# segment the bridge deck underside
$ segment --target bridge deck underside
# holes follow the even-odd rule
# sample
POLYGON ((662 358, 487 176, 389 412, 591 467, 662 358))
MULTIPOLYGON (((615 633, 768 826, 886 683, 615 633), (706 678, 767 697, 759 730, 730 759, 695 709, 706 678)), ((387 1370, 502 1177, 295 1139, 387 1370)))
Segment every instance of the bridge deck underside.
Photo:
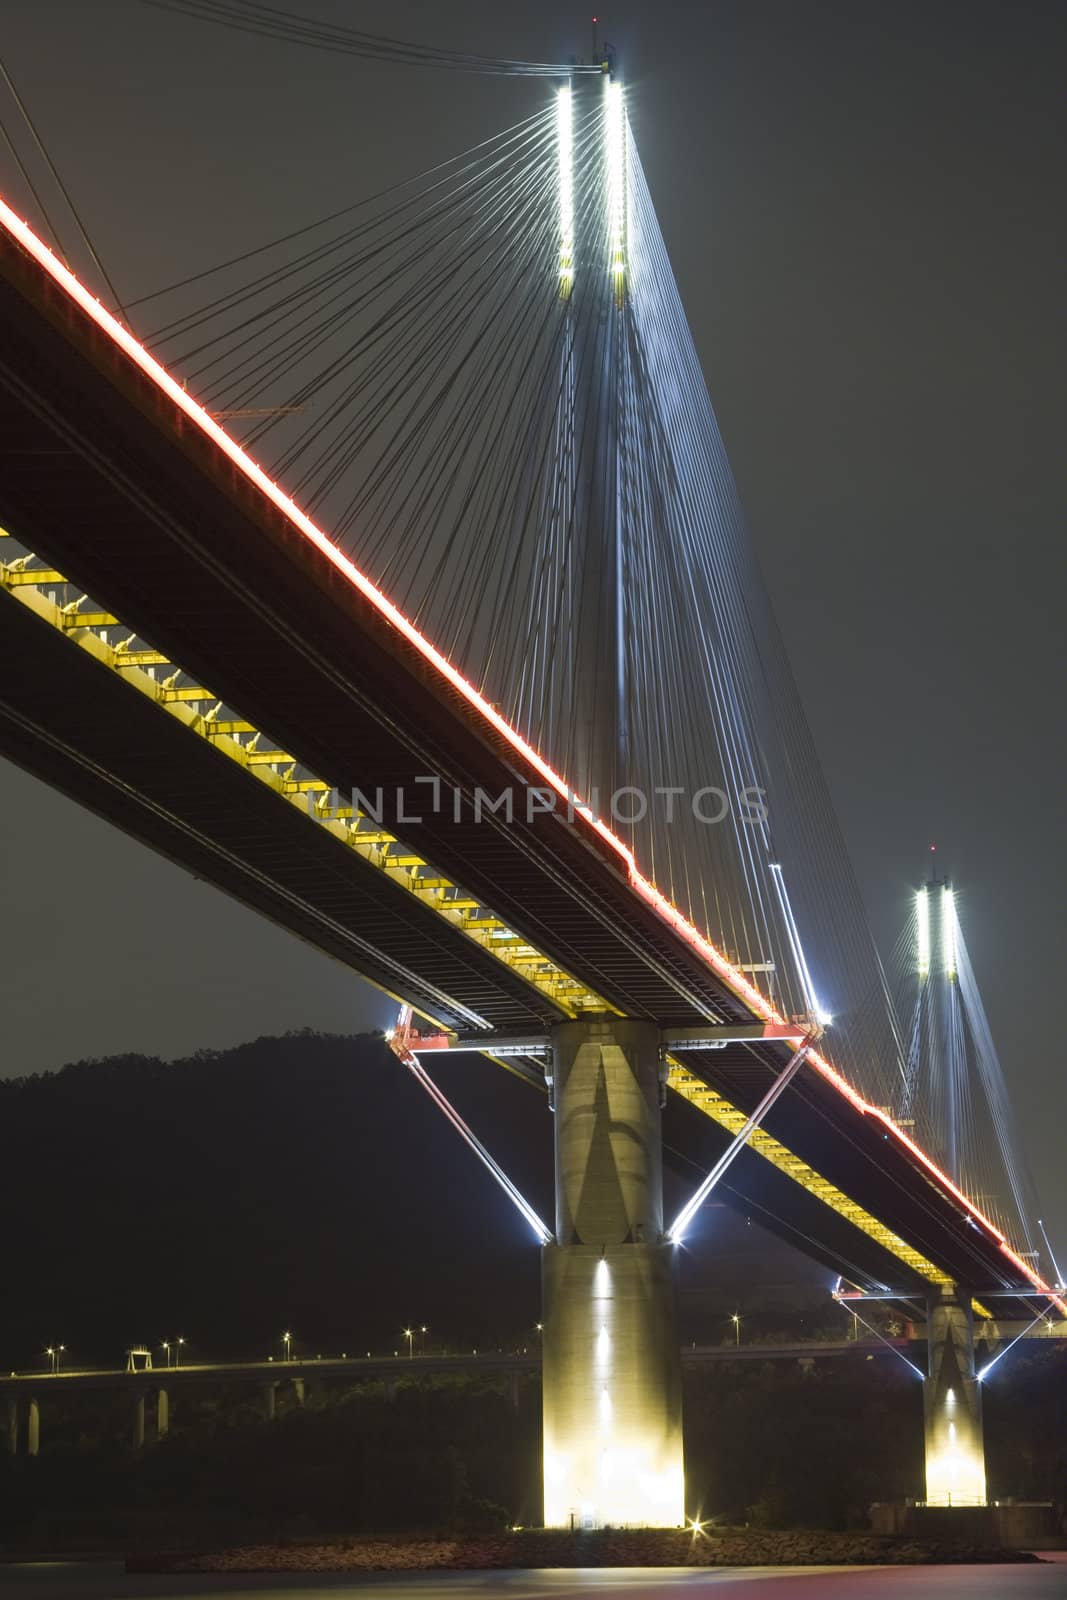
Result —
POLYGON ((563 1017, 540 993, 367 860, 307 819, 203 739, 198 738, 23 607, 6 596, 0 599, 0 749, 18 764, 162 853, 366 975, 381 987, 456 1028, 469 1025, 454 996, 498 1028, 536 1029, 563 1017))
MULTIPOLYGON (((1026 1281, 984 1229, 966 1220, 962 1207, 933 1175, 875 1119, 865 1115, 810 1066, 804 1066, 765 1119, 762 1127, 846 1195, 855 1199, 897 1235, 955 1281, 966 1285, 1011 1288, 1026 1281)), ((731 1045, 719 1050, 685 1052, 685 1066, 745 1112, 751 1113, 789 1057, 788 1048, 772 1043, 761 1045, 731 1045)), ((872 1279, 894 1288, 909 1278, 898 1259, 872 1272, 872 1279)), ((1027 1310, 1013 1301, 1000 1307, 1005 1315, 1024 1316, 1027 1310)))
MULTIPOLYGON (((242 770, 6 594, 0 597, 0 750, 27 770, 144 842, 369 977, 453 1023, 441 993, 459 992, 501 1030, 542 1029, 559 1019, 544 997, 433 912, 242 770)), ((721 1188, 723 1201, 864 1287, 889 1282, 918 1292, 919 1278, 902 1274, 898 1259, 751 1151, 744 1151, 721 1188)), ((694 1185, 728 1143, 728 1134, 671 1096, 666 1122, 667 1160, 684 1180, 694 1185)), ((767 1066, 753 1059, 753 1086, 767 1078, 767 1066)))
MULTIPOLYGON (((332 787, 382 793, 384 826, 616 1010, 664 1024, 750 1021, 750 1007, 631 885, 623 858, 584 821, 524 813, 522 796, 545 781, 533 763, 490 723, 223 451, 6 233, 0 239, 0 423, 4 444, 0 515, 14 534, 332 787), (429 774, 461 792, 460 821, 447 806, 415 827, 402 822, 396 799, 429 774), (496 795, 510 785, 517 796, 515 821, 474 816, 474 790, 496 795)), ((495 970, 492 960, 352 863, 340 874, 322 845, 275 836, 279 823, 242 795, 239 826, 228 824, 227 775, 173 748, 164 713, 147 703, 143 720, 105 695, 91 713, 88 680, 53 653, 66 643, 12 627, 4 669, 9 710, 3 724, 4 748, 13 758, 398 994, 421 992, 425 1009, 448 1024, 455 1017, 439 996, 456 992, 488 1022, 514 1030, 553 1020, 552 1007, 521 981, 495 970)), ((956 1277, 1000 1284, 1015 1269, 908 1150, 808 1068, 774 1108, 770 1126, 793 1149, 956 1277)), ((687 1063, 746 1111, 787 1054, 781 1047, 688 1053, 687 1063)))
POLYGON ((524 818, 526 789, 544 786, 542 777, 279 510, 95 326, 72 325, 71 306, 6 239, 0 254, 0 320, 5 342, 0 369, 0 420, 6 441, 0 512, 14 533, 312 770, 341 791, 383 792, 384 824, 604 998, 630 1015, 682 1021, 705 1017, 743 1021, 747 1011, 688 944, 631 891, 624 860, 586 824, 548 815, 524 818), (415 780, 432 774, 465 796, 459 823, 447 807, 414 827, 399 824, 397 795, 423 795, 415 780), (496 796, 509 786, 516 792, 516 821, 474 815, 474 791, 496 796))
MULTIPOLYGON (((749 1148, 742 1150, 715 1190, 713 1198, 737 1214, 756 1223, 850 1283, 869 1291, 889 1286, 921 1301, 927 1289, 922 1276, 903 1265, 898 1257, 749 1148)), ((664 1166, 684 1184, 683 1194, 692 1190, 728 1146, 730 1135, 672 1095, 664 1109, 664 1166)))

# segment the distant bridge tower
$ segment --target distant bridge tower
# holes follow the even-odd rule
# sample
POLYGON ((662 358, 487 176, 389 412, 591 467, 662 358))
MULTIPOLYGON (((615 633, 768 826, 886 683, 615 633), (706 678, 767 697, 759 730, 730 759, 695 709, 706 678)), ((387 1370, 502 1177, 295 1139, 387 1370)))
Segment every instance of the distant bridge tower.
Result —
MULTIPOLYGON (((932 869, 926 883, 916 892, 914 956, 918 990, 913 1020, 906 1097, 909 1116, 921 1081, 930 1097, 933 1125, 941 1131, 943 1164, 955 1184, 961 1183, 960 1132, 966 1085, 967 1060, 959 993, 959 933, 955 893, 951 880, 932 869)), ((986 1491, 981 1392, 975 1373, 973 1318, 969 1292, 961 1285, 948 1285, 928 1298, 928 1364, 924 1387, 925 1496, 928 1505, 985 1505, 986 1491)))
MULTIPOLYGON (((552 1075, 555 1124, 556 1231, 543 1256, 544 1519, 547 1526, 678 1526, 684 1522, 680 1360, 675 1318, 671 1247, 666 1241, 663 1218, 661 1104, 664 1091, 658 1030, 653 1023, 600 1013, 561 1024, 554 1030, 552 1075)), ((573 424, 563 448, 572 450, 568 489, 576 535, 583 539, 575 716, 578 723, 576 783, 586 795, 599 786, 601 813, 613 786, 627 781, 625 585, 618 442, 627 315, 627 127, 622 87, 606 69, 602 78, 580 75, 560 92, 560 290, 570 331, 567 382, 573 424)))
POLYGON ((954 1182, 960 1184, 960 1129, 967 1068, 958 988, 958 929, 955 893, 951 880, 932 871, 929 880, 916 892, 915 917, 915 958, 919 998, 914 1012, 904 1113, 911 1117, 919 1080, 925 1084, 936 1126, 941 1130, 944 1166, 954 1182))

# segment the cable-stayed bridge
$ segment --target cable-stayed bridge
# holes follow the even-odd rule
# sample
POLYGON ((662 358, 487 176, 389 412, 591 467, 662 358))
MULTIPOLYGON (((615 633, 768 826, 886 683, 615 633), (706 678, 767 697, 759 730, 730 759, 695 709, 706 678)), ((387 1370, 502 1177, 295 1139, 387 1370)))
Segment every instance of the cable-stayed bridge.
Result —
POLYGON ((109 313, 9 205, 0 205, 0 379, 4 436, 0 750, 32 772, 352 967, 409 1007, 393 1044, 431 1094, 433 1048, 478 1048, 547 1093, 556 1119, 557 1214, 551 1226, 525 1210, 545 1250, 546 1521, 678 1523, 683 1513, 679 1377, 670 1266, 691 1214, 663 1217, 664 1155, 727 1200, 832 1268, 857 1295, 929 1302, 927 1499, 985 1501, 971 1316, 1067 1313, 1034 1256, 1014 1155, 1001 1149, 1000 1189, 975 1188, 943 1106, 959 1104, 963 1073, 925 1099, 923 1074, 869 936, 789 668, 755 562, 632 134, 621 83, 600 65, 574 70, 534 117, 411 180, 162 293, 166 320, 151 331, 144 302, 109 313))

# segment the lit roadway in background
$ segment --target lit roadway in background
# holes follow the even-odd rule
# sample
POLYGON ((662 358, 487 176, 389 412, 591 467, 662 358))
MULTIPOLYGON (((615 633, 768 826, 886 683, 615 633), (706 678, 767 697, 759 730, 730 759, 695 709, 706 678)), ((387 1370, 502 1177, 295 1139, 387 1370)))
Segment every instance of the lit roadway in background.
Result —
MULTIPOLYGON (((396 1354, 365 1356, 322 1356, 215 1363, 184 1362, 179 1366, 156 1365, 149 1369, 74 1367, 53 1372, 46 1369, 0 1372, 0 1393, 62 1384, 77 1387, 165 1387, 207 1381, 278 1380, 340 1377, 392 1377, 442 1371, 512 1372, 541 1370, 541 1353, 534 1345, 520 1351, 469 1351, 409 1356, 402 1346, 396 1354)), ((907 1339, 871 1341, 860 1340, 794 1342, 789 1344, 689 1345, 682 1347, 681 1358, 684 1365, 699 1365, 718 1361, 792 1359, 857 1355, 875 1356, 907 1349, 907 1339)))

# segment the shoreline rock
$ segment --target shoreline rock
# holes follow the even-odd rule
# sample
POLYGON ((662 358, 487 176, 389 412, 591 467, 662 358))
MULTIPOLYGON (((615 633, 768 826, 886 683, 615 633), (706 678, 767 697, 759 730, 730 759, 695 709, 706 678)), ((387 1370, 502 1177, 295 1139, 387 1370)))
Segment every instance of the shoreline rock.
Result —
POLYGON ((554 1567, 708 1567, 1015 1563, 1039 1560, 1032 1552, 983 1548, 960 1541, 919 1539, 849 1532, 724 1530, 697 1533, 687 1530, 603 1530, 592 1532, 523 1530, 497 1535, 407 1538, 403 1537, 310 1539, 289 1543, 258 1543, 214 1551, 147 1553, 127 1557, 128 1572, 319 1572, 356 1570, 488 1570, 554 1567))

